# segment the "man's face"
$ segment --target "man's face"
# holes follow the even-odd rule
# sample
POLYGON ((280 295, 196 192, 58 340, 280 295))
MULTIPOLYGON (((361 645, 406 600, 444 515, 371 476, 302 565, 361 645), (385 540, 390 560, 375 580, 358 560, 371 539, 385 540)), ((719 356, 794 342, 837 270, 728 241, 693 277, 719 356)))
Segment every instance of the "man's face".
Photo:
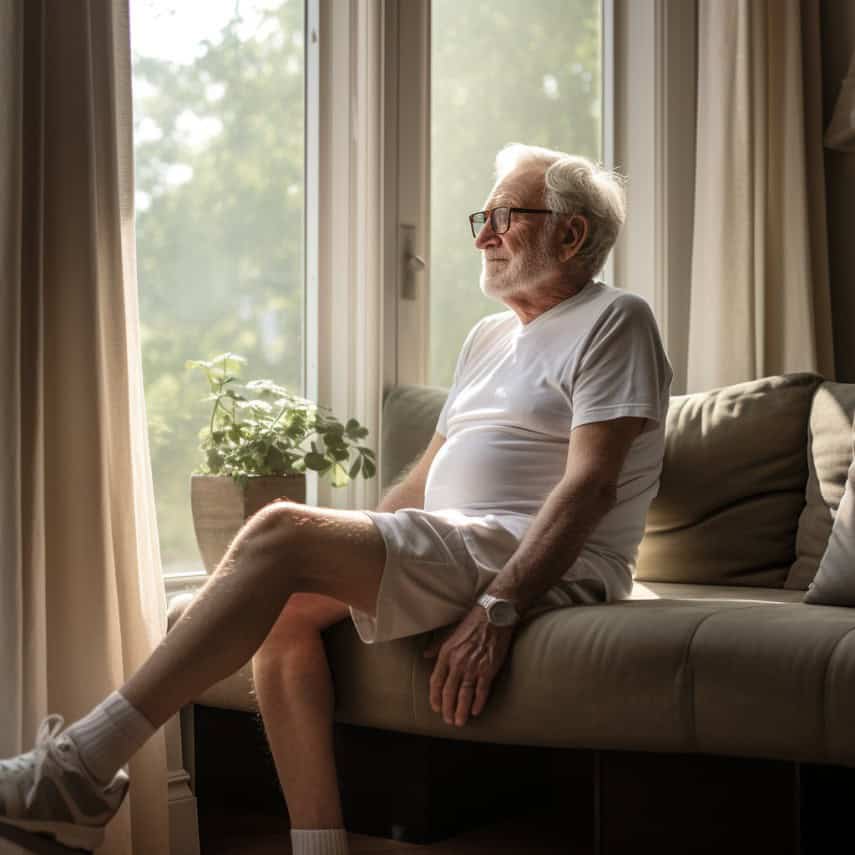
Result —
MULTIPOLYGON (((498 235, 494 233, 489 221, 482 227, 474 246, 482 252, 481 290, 485 295, 500 299, 523 293, 536 294, 539 283, 553 277, 560 264, 549 239, 554 235, 554 227, 550 228, 548 214, 525 214, 513 212, 508 230, 498 235)), ((512 171, 496 185, 484 205, 484 211, 504 206, 544 209, 544 168, 540 166, 529 166, 512 171)))

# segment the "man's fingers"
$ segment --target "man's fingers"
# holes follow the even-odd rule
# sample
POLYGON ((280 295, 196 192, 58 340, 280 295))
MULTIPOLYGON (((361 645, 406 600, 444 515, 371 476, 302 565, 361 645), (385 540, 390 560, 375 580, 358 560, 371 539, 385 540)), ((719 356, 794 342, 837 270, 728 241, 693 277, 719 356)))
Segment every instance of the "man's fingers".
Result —
POLYGON ((447 724, 453 724, 455 712, 458 704, 458 700, 462 678, 462 674, 454 668, 448 674, 445 680, 445 684, 442 690, 442 704, 443 716, 447 724))
MULTIPOLYGON (((461 684, 458 695, 458 701, 455 720, 456 726, 464 726, 469 716, 473 700, 476 693, 475 685, 469 685, 465 677, 461 684), (467 682, 467 686, 462 684, 467 682)), ((470 682, 474 683, 474 679, 470 682)))
POLYGON ((489 695, 491 686, 489 681, 483 678, 478 681, 474 702, 470 713, 474 716, 479 716, 485 705, 489 695))
POLYGON ((433 670, 429 683, 430 704, 433 712, 440 712, 442 704, 442 695, 444 683, 449 669, 446 660, 442 657, 440 657, 433 670))

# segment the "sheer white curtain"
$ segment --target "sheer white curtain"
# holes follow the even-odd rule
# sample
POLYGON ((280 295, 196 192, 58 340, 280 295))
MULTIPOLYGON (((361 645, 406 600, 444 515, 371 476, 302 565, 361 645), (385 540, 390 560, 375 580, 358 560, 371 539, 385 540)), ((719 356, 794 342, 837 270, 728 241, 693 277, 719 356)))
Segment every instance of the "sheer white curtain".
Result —
MULTIPOLYGON (((143 392, 134 252, 130 56, 127 0, 0 0, 0 355, 4 368, 0 392, 0 535, 4 560, 0 570, 0 757, 30 749, 42 717, 60 712, 70 724, 118 686, 142 663, 165 632, 165 614, 143 392)), ((103 855, 168 853, 166 744, 161 730, 130 763, 130 796, 108 829, 103 855)))
POLYGON ((811 0, 700 0, 698 10, 698 107, 695 196, 687 391, 693 392, 768 375, 796 371, 815 371, 834 379, 823 174, 819 22, 819 5, 811 0))

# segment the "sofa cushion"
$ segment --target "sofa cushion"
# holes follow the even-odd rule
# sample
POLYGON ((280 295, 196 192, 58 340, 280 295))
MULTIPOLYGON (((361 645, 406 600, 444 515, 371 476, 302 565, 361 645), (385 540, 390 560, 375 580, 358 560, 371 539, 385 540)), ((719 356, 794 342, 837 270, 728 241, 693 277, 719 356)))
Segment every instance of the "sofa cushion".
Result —
POLYGON ((449 390, 438 387, 411 385, 400 385, 387 390, 384 398, 382 428, 381 463, 381 489, 385 489, 398 479, 408 465, 416 460, 427 447, 432 439, 440 412, 449 390))
POLYGON ((855 607, 855 455, 854 453, 849 468, 843 496, 836 511, 832 528, 827 547, 820 562, 819 568, 804 597, 804 602, 809 603, 855 607))
POLYGON ((660 490, 649 509, 644 537, 640 545, 635 576, 639 581, 680 582, 698 584, 782 587, 795 557, 795 537, 807 479, 806 442, 808 417, 814 392, 823 378, 809 372, 763 378, 702 393, 672 397, 666 427, 666 446, 660 490))
MULTIPOLYGON (((432 632, 375 645, 361 644, 350 619, 339 622, 322 633, 335 683, 335 719, 340 722, 443 737, 505 743, 605 749, 724 754, 855 766, 855 609, 802 604, 799 590, 636 582, 631 599, 619 603, 561 608, 523 621, 482 714, 461 728, 446 724, 429 706, 429 681, 435 661, 421 657, 432 632)), ((241 671, 204 693, 197 703, 256 711, 248 663, 241 671)), ((181 609, 172 609, 173 623, 181 609)))
POLYGON ((855 384, 824 382, 817 390, 813 400, 809 420, 807 455, 809 473, 806 487, 805 504, 799 519, 796 543, 796 557, 785 583, 786 588, 806 590, 816 574, 820 561, 827 547, 835 513, 842 498, 852 451, 852 426, 855 413, 855 384))

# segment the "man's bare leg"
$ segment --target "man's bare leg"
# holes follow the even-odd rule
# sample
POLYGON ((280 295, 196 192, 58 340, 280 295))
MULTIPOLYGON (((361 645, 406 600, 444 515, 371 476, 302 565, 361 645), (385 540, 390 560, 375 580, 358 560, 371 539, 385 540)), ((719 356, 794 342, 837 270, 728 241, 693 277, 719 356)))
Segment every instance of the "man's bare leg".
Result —
POLYGON ((341 828, 344 824, 334 756, 334 687, 321 632, 325 628, 348 617, 347 606, 336 600, 314 594, 298 593, 292 596, 267 638, 253 657, 253 676, 258 704, 288 809, 292 828, 341 828))
POLYGON ((373 615, 385 562, 385 543, 371 520, 361 512, 309 507, 288 502, 277 502, 261 510, 241 529, 214 574, 149 658, 119 691, 156 729, 207 688, 238 670, 262 644, 290 597, 296 591, 324 594, 373 615))

